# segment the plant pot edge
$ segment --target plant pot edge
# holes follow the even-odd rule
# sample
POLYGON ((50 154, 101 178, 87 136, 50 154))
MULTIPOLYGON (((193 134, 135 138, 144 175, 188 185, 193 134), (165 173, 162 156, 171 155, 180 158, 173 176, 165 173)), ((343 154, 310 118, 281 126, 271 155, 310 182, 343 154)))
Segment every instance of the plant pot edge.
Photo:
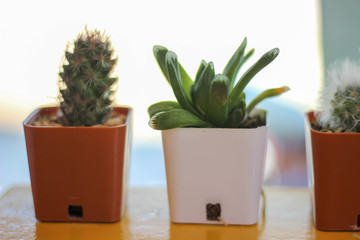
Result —
POLYGON ((314 117, 314 111, 309 111, 304 114, 305 126, 306 154, 308 177, 308 186, 311 192, 311 200, 313 208, 313 220, 317 229, 327 231, 352 231, 359 230, 359 222, 356 218, 360 213, 360 208, 356 206, 353 202, 358 202, 360 199, 360 195, 350 189, 356 188, 353 181, 358 182, 360 178, 353 170, 360 167, 358 159, 360 155, 356 151, 351 153, 351 149, 356 149, 353 145, 360 141, 360 134, 356 133, 332 133, 322 132, 315 130, 311 127, 311 121, 314 117), (337 211, 331 210, 335 208, 337 211))
MULTIPOLYGON (((180 182, 183 180, 173 180, 174 176, 178 174, 169 167, 169 155, 167 152, 168 147, 167 144, 168 140, 164 140, 165 135, 169 133, 175 132, 189 132, 194 131, 200 133, 209 132, 213 132, 215 135, 222 132, 231 133, 232 137, 236 138, 239 132, 241 132, 240 136, 244 135, 244 131, 247 134, 262 131, 263 137, 263 153, 258 156, 254 157, 260 159, 260 166, 261 167, 257 166, 257 176, 255 181, 257 186, 255 191, 245 190, 242 184, 245 180, 241 180, 237 179, 241 183, 238 184, 244 189, 241 191, 236 190, 233 192, 237 192, 236 198, 241 199, 238 201, 242 204, 249 205, 249 202, 255 202, 255 204, 250 204, 253 209, 251 213, 246 210, 242 210, 238 205, 237 208, 238 213, 242 211, 246 212, 245 217, 232 216, 229 212, 229 208, 227 204, 235 204, 233 203, 225 203, 228 202, 222 198, 228 198, 228 193, 224 192, 221 188, 217 183, 211 180, 211 175, 209 181, 216 186, 217 191, 222 192, 215 196, 211 193, 208 193, 208 195, 213 197, 208 197, 209 201, 212 198, 223 202, 224 214, 226 215, 221 216, 228 224, 233 225, 252 225, 257 223, 258 219, 258 211, 262 182, 264 175, 264 166, 267 143, 267 136, 268 126, 262 126, 258 128, 248 129, 232 129, 210 128, 183 128, 173 129, 162 131, 163 138, 164 152, 165 161, 166 167, 166 174, 168 186, 168 191, 171 221, 181 223, 189 223, 212 224, 222 224, 222 222, 209 220, 208 221, 204 215, 206 201, 201 203, 197 203, 198 205, 197 209, 195 209, 188 212, 199 212, 196 214, 201 215, 201 217, 191 216, 190 220, 186 220, 187 216, 180 216, 179 212, 183 212, 186 210, 178 210, 174 211, 172 206, 179 205, 188 205, 186 204, 181 204, 178 200, 174 200, 175 197, 172 197, 173 192, 177 192, 176 190, 172 190, 172 185, 181 185, 181 183, 170 183, 173 182, 180 182), (247 191, 252 197, 246 200, 242 199, 240 195, 242 191, 247 191), (200 211, 199 208, 203 208, 200 211)), ((242 168, 238 165, 241 160, 231 157, 229 172, 235 163, 238 168, 242 168)), ((213 155, 215 159, 211 160, 211 164, 216 164, 216 151, 207 156, 207 160, 204 161, 204 164, 209 162, 209 160, 213 155)), ((228 180, 228 176, 223 176, 225 177, 221 177, 227 185, 232 184, 232 180, 228 180)), ((245 168, 254 166, 247 165, 243 162, 245 168)), ((196 191, 187 195, 192 195, 197 194, 196 191)), ((182 158, 187 159, 190 157, 188 156, 182 158)), ((176 169, 178 169, 182 166, 177 166, 176 169)), ((176 158, 174 155, 170 158, 176 158)), ((256 162, 256 160, 252 160, 251 162, 256 162)), ((248 179, 252 177, 247 175, 248 179)), ((210 170, 207 168, 207 172, 211 171, 210 170)), ((216 171, 216 169, 212 169, 212 171, 216 171)), ((189 173, 187 173, 187 177, 189 177, 189 173)), ((195 178, 197 173, 194 173, 195 178)), ((184 199, 180 201, 187 201, 184 199)), ((184 189, 179 192, 185 191, 184 189)), ((183 188, 185 186, 179 186, 183 188)), ((250 208, 248 206, 244 208, 250 208)), ((187 142, 190 141, 188 138, 187 142)), ((249 187, 252 189, 254 187, 249 187)))
MULTIPOLYGON (((119 221, 124 213, 126 198, 128 167, 130 159, 130 155, 132 139, 132 127, 133 111, 131 107, 125 106, 113 107, 118 110, 127 112, 126 122, 122 125, 106 127, 70 127, 34 126, 30 125, 36 116, 42 111, 58 111, 58 107, 45 107, 47 106, 34 109, 23 122, 29 164, 34 202, 35 208, 40 207, 37 201, 38 199, 36 195, 39 187, 34 186, 37 177, 34 175, 40 172, 32 167, 39 163, 34 162, 36 157, 30 157, 30 154, 35 152, 39 157, 39 150, 34 151, 29 145, 28 141, 32 141, 29 138, 33 139, 35 134, 45 134, 45 132, 51 132, 57 134, 61 132, 65 134, 70 134, 70 132, 75 132, 79 137, 82 134, 98 134, 102 135, 101 132, 105 132, 106 136, 111 136, 117 138, 124 138, 119 145, 120 149, 115 154, 119 160, 115 160, 111 159, 112 156, 106 158, 106 165, 111 164, 114 162, 122 175, 116 176, 115 175, 111 176, 112 180, 116 178, 122 183, 116 183, 121 189, 121 196, 116 193, 120 190, 111 189, 112 193, 110 194, 115 194, 118 202, 120 202, 120 214, 109 214, 109 216, 102 216, 98 219, 94 218, 94 216, 87 218, 85 209, 83 219, 58 217, 38 216, 37 211, 36 212, 36 217, 41 221, 59 221, 82 222, 114 222, 119 221), (119 133, 110 133, 113 131, 117 131, 119 133), (35 131, 35 133, 29 133, 35 131)), ((45 153, 50 160, 51 153, 45 153)), ((87 165, 87 162, 82 163, 87 165)), ((79 169, 84 168, 80 166, 79 169)), ((58 162, 55 164, 59 164, 59 160, 58 162)), ((87 207, 88 210, 91 207, 87 207)), ((93 162, 91 164, 95 165, 93 162)))

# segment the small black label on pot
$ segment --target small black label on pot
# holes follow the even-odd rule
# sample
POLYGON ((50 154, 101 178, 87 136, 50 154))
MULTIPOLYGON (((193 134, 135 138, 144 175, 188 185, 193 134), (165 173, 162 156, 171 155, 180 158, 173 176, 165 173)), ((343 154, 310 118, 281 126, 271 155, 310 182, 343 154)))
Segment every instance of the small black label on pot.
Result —
POLYGON ((69 217, 72 218, 76 218, 80 219, 83 218, 83 207, 81 206, 69 205, 68 208, 69 217))
POLYGON ((214 204, 208 203, 206 206, 207 220, 214 220, 219 221, 219 217, 221 216, 221 205, 218 203, 214 204))

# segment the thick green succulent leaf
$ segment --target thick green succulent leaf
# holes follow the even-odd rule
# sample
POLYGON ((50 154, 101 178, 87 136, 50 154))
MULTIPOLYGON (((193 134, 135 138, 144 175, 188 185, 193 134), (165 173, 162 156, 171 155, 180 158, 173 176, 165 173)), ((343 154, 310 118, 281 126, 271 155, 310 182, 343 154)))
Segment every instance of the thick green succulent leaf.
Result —
POLYGON ((181 79, 181 77, 177 56, 174 52, 168 51, 165 58, 165 61, 168 73, 169 80, 176 98, 181 107, 187 110, 196 115, 199 115, 193 107, 191 102, 188 96, 185 92, 181 79))
POLYGON ((192 101, 190 90, 191 90, 191 86, 193 85, 193 81, 189 75, 187 73, 180 63, 179 62, 179 67, 181 78, 182 84, 185 92, 189 100, 192 101))
POLYGON ((245 118, 246 110, 246 97, 244 92, 243 92, 240 97, 240 101, 236 107, 230 111, 229 109, 228 111, 229 113, 226 122, 224 123, 224 127, 231 128, 235 128, 239 127, 245 118))
POLYGON ((155 45, 153 48, 153 52, 155 59, 156 59, 159 66, 166 79, 169 81, 167 73, 167 70, 165 62, 165 58, 166 54, 168 51, 168 49, 164 47, 159 45, 155 45))
POLYGON ((200 77, 203 73, 205 69, 208 64, 205 60, 202 60, 199 67, 197 72, 196 75, 194 85, 196 85, 199 80, 200 77))
POLYGON ((240 64, 241 62, 242 57, 243 58, 245 50, 247 43, 247 38, 245 37, 243 41, 239 47, 230 59, 229 61, 226 65, 223 71, 223 75, 224 73, 228 78, 230 82, 231 87, 232 86, 235 80, 236 75, 239 70, 241 66, 240 64))
MULTIPOLYGON (((166 67, 165 58, 166 55, 169 50, 168 49, 164 47, 159 45, 155 45, 153 48, 153 53, 163 74, 171 85, 170 80, 168 76, 168 72, 166 67)), ((193 84, 193 80, 191 78, 187 73, 180 63, 179 64, 179 69, 181 77, 182 84, 185 92, 188 98, 191 100, 190 89, 193 84)))
POLYGON ((204 71, 202 73, 196 83, 193 87, 192 92, 193 102, 196 108, 202 116, 206 116, 207 112, 208 112, 209 104, 210 86, 215 74, 214 64, 210 61, 205 67, 204 71))
POLYGON ((164 130, 183 127, 201 127, 205 128, 207 127, 211 127, 213 126, 209 123, 202 120, 195 115, 188 111, 183 109, 172 109, 174 110, 165 111, 157 113, 153 116, 151 118, 149 122, 150 127, 151 127, 158 130, 164 130))
POLYGON ((235 86, 232 90, 229 97, 229 105, 230 109, 237 105, 240 100, 240 96, 244 89, 253 77, 260 71, 270 63, 277 57, 279 53, 279 48, 275 48, 266 53, 253 65, 243 74, 235 86))
POLYGON ((150 117, 150 118, 157 113, 160 112, 166 111, 174 109, 181 109, 181 107, 178 102, 172 101, 161 101, 163 102, 159 102, 152 105, 148 108, 148 113, 150 117))
POLYGON ((254 54, 255 50, 253 47, 251 50, 250 50, 242 57, 241 62, 240 64, 242 65, 244 63, 254 54))
POLYGON ((229 80, 226 75, 222 74, 217 74, 214 78, 211 84, 210 89, 209 106, 209 110, 207 116, 208 121, 218 127, 222 125, 226 120, 228 116, 228 104, 229 84, 230 84, 229 80))
POLYGON ((237 108, 233 110, 226 121, 224 125, 224 127, 229 128, 238 128, 241 124, 243 121, 245 117, 245 109, 241 108, 237 108))
MULTIPOLYGON (((241 58, 239 65, 239 69, 240 69, 242 65, 246 62, 247 62, 248 59, 254 54, 255 50, 254 48, 250 50, 241 58)), ((235 77, 236 79, 236 76, 235 77)))
POLYGON ((244 109, 245 112, 246 104, 246 96, 245 92, 243 92, 241 93, 239 98, 237 100, 237 105, 233 106, 230 105, 230 97, 231 89, 230 87, 230 91, 228 99, 228 112, 231 113, 234 109, 239 108, 240 108, 244 109))
POLYGON ((197 72, 196 75, 194 82, 195 83, 191 86, 190 93, 193 104, 194 102, 195 94, 197 86, 198 86, 198 82, 200 77, 204 71, 208 63, 206 61, 202 60, 199 67, 197 72))
POLYGON ((249 115, 251 112, 257 104, 267 98, 268 98, 279 95, 285 92, 290 90, 290 88, 286 86, 282 86, 284 87, 269 89, 265 90, 252 100, 246 109, 246 111, 249 115))

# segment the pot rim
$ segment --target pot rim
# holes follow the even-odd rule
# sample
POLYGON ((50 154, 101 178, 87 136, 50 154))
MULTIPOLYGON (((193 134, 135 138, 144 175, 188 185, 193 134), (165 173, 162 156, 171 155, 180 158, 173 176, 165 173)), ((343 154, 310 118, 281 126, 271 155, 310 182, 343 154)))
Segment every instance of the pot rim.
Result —
POLYGON ((59 109, 59 106, 45 106, 39 107, 33 110, 26 118, 23 122, 22 121, 24 127, 29 128, 35 128, 33 129, 41 128, 62 129, 112 129, 122 127, 130 124, 133 111, 132 107, 123 105, 117 105, 111 108, 116 109, 120 109, 120 108, 124 109, 128 109, 128 113, 126 115, 126 120, 124 124, 113 126, 62 126, 35 126, 28 123, 42 110, 47 109, 59 109))
POLYGON ((194 127, 187 127, 175 128, 171 129, 161 130, 161 132, 166 131, 200 131, 198 132, 207 131, 253 131, 264 128, 268 128, 268 125, 265 125, 254 128, 216 128, 194 127))

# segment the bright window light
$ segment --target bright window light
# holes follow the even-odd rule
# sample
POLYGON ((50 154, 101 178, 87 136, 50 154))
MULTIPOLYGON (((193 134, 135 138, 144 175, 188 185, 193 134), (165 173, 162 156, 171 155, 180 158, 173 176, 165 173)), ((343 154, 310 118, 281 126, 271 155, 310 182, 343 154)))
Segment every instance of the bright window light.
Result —
POLYGON ((116 97, 119 104, 130 105, 135 109, 134 126, 134 141, 147 141, 159 138, 159 132, 153 130, 147 125, 148 119, 146 110, 149 105, 157 101, 174 99, 171 88, 167 84, 160 71, 152 54, 152 45, 159 44, 165 46, 178 54, 179 60, 191 76, 195 75, 201 60, 214 61, 216 72, 221 72, 227 61, 246 36, 248 40, 248 49, 255 48, 255 53, 245 67, 248 67, 267 51, 275 47, 280 49, 280 56, 253 79, 249 86, 262 90, 271 87, 289 86, 292 90, 281 97, 284 103, 290 103, 304 110, 313 106, 322 72, 319 56, 317 22, 317 8, 313 1, 288 0, 222 1, 201 0, 197 1, 138 0, 132 1, 59 1, 55 3, 48 1, 28 1, 22 0, 1 2, 0 26, 1 34, 0 43, 2 47, 0 61, 1 76, 0 81, 0 125, 22 131, 20 122, 37 106, 56 102, 57 94, 57 74, 67 42, 72 39, 88 25, 88 29, 95 28, 105 30, 110 36, 119 57, 117 69, 119 84, 116 97))

